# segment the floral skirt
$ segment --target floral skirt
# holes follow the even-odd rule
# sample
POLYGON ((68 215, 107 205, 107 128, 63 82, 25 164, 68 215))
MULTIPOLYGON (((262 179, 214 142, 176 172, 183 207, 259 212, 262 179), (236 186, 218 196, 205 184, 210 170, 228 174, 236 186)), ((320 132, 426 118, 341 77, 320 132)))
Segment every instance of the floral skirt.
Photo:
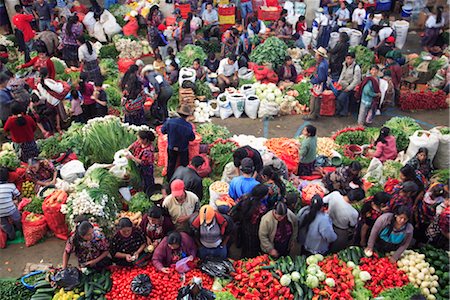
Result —
POLYGON ((38 156, 39 155, 39 151, 36 143, 34 140, 30 142, 19 143, 21 144, 15 144, 19 146, 19 156, 21 160, 22 161, 26 163, 27 163, 30 158, 33 158, 38 156))

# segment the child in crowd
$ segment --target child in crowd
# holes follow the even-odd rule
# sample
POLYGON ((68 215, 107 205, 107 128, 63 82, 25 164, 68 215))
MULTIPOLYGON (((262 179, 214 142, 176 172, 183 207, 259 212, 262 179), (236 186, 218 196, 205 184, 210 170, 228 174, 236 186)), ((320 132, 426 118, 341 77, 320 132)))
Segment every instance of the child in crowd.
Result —
POLYGON ((9 170, 5 167, 0 167, 0 192, 2 196, 0 200, 0 228, 6 233, 9 240, 14 240, 16 236, 16 230, 21 230, 21 217, 20 213, 15 204, 14 199, 19 197, 20 193, 16 186, 12 183, 8 183, 9 170))
POLYGON ((312 175, 312 174, 315 169, 315 162, 317 151, 317 146, 316 127, 311 125, 307 125, 303 130, 302 135, 306 138, 302 142, 300 153, 300 162, 298 168, 298 176, 308 176, 312 175))
POLYGON ((72 115, 73 119, 74 122, 83 123, 84 123, 82 106, 82 100, 80 94, 77 90, 72 90, 71 93, 71 107, 70 111, 72 115))

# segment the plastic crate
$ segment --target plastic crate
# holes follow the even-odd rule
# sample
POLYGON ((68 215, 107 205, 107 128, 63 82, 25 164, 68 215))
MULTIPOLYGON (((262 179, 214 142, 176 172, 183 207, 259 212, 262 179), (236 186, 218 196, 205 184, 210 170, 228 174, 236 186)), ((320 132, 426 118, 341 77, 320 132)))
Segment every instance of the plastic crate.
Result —
POLYGON ((219 15, 219 24, 221 25, 230 24, 234 24, 237 22, 235 22, 236 20, 235 15, 225 16, 219 15))
POLYGON ((275 21, 279 19, 282 9, 281 7, 274 7, 277 9, 273 10, 266 10, 261 7, 258 7, 258 18, 263 21, 275 21))
POLYGON ((219 6, 218 8, 218 12, 219 16, 228 16, 235 15, 236 8, 235 6, 225 7, 219 6))
POLYGON ((175 9, 180 9, 181 15, 183 19, 187 19, 188 13, 191 12, 191 8, 190 4, 175 4, 175 9))

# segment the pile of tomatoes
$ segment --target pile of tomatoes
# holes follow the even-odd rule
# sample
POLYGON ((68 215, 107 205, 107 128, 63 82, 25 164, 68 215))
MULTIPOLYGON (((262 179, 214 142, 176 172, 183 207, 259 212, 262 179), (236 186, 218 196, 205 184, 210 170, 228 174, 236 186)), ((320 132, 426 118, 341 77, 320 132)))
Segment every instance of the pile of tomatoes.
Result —
POLYGON ((330 287, 325 284, 322 285, 322 289, 317 288, 313 290, 314 294, 324 297, 328 299, 352 299, 351 292, 355 286, 354 277, 352 274, 352 268, 348 267, 346 263, 338 258, 339 257, 335 254, 332 256, 326 257, 324 260, 318 263, 321 269, 325 274, 326 278, 330 278, 334 279, 335 283, 335 287, 330 287))
POLYGON ((111 277, 113 282, 111 291, 106 295, 106 299, 111 300, 127 300, 150 299, 158 300, 169 299, 177 299, 179 289, 189 284, 194 276, 202 278, 204 288, 209 289, 210 290, 214 279, 198 270, 192 270, 183 275, 176 272, 174 268, 171 268, 170 273, 166 274, 158 271, 151 265, 144 268, 133 268, 113 267, 111 271, 111 277), (131 282, 135 276, 140 274, 146 274, 150 277, 153 287, 151 294, 147 297, 144 297, 136 295, 131 291, 131 282))

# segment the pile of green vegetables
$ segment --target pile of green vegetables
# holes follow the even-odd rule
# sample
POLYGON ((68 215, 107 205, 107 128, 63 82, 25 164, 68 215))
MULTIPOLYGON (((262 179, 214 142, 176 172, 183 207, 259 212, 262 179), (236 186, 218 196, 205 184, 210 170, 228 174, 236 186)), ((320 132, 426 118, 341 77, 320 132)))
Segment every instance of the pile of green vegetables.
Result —
POLYGON ((47 158, 53 158, 58 156, 62 153, 68 150, 69 149, 65 148, 65 145, 60 142, 61 140, 61 134, 57 133, 49 138, 37 140, 37 144, 40 152, 40 157, 47 158))
POLYGON ((438 170, 435 170, 431 179, 431 182, 438 182, 444 184, 448 184, 450 177, 450 173, 449 169, 442 169, 438 170))
POLYGON ((202 96, 206 97, 207 100, 209 100, 213 98, 212 95, 211 90, 206 82, 197 80, 195 83, 195 91, 194 91, 196 96, 202 96))
POLYGON ((151 201, 150 200, 146 194, 142 192, 139 192, 132 196, 132 197, 129 203, 129 210, 132 212, 146 212, 153 206, 153 202, 151 201))
POLYGON ((386 290, 380 293, 379 297, 383 297, 384 300, 391 300, 410 299, 414 296, 417 295, 421 295, 420 290, 421 289, 414 287, 411 283, 409 284, 399 288, 394 288, 386 290))
POLYGON ((118 87, 114 85, 111 85, 106 88, 105 89, 106 95, 107 93, 108 104, 112 106, 118 107, 121 106, 122 93, 118 87))
POLYGON ((335 140, 336 144, 341 145, 341 146, 354 144, 357 145, 364 145, 369 143, 368 135, 367 135, 365 131, 360 130, 356 130, 354 131, 350 131, 344 132, 338 135, 335 140))
POLYGON ((210 157, 214 163, 213 172, 214 176, 218 177, 222 177, 221 176, 226 165, 233 160, 233 152, 238 148, 234 142, 228 141, 224 141, 215 144, 211 147, 210 152, 210 157))
POLYGON ((274 37, 269 37, 264 43, 256 47, 252 52, 249 59, 259 65, 262 65, 266 63, 271 63, 274 70, 276 70, 283 65, 284 61, 286 57, 287 45, 283 41, 278 38, 274 37))
POLYGON ((101 59, 99 65, 101 73, 104 77, 105 78, 104 83, 109 85, 116 86, 118 85, 118 78, 119 74, 117 62, 114 59, 110 58, 104 58, 106 59, 101 59))
POLYGON ((190 44, 186 46, 185 46, 182 51, 177 54, 177 56, 180 61, 180 67, 190 67, 192 66, 195 59, 200 59, 201 62, 204 62, 206 60, 207 56, 206 54, 201 47, 190 44))
POLYGON ((374 52, 366 47, 361 45, 357 45, 359 46, 352 47, 348 50, 351 52, 354 52, 355 54, 356 63, 360 66, 363 74, 369 71, 371 66, 374 62, 374 52))
POLYGON ((442 135, 449 135, 450 133, 450 127, 443 127, 439 129, 439 130, 442 135))
POLYGON ((179 84, 178 82, 172 85, 173 92, 171 97, 168 102, 168 110, 171 111, 175 111, 179 105, 179 84))
POLYGON ((305 54, 300 58, 300 62, 299 63, 301 67, 303 70, 307 70, 308 69, 316 64, 316 60, 315 60, 314 56, 313 56, 309 54, 305 54))
POLYGON ((17 156, 15 152, 11 150, 5 150, 0 152, 0 167, 5 167, 11 170, 13 170, 17 169, 20 165, 20 161, 17 156))
POLYGON ((298 96, 296 97, 295 97, 298 102, 303 105, 305 105, 309 107, 309 102, 311 95, 311 90, 312 86, 310 82, 308 81, 303 81, 301 82, 296 84, 289 88, 298 92, 298 96))
POLYGON ((401 151, 406 150, 409 144, 409 136, 413 135, 414 132, 422 129, 420 125, 413 119, 409 117, 393 117, 383 125, 391 129, 391 134, 396 137, 397 151, 401 151))
POLYGON ((203 192, 203 198, 201 204, 200 202, 200 207, 204 205, 209 204, 210 196, 209 189, 210 185, 214 182, 211 178, 205 178, 202 180, 203 192))
POLYGON ((210 144, 220 138, 225 139, 230 138, 231 134, 227 127, 222 126, 211 123, 203 123, 197 127, 197 131, 202 137, 202 144, 210 144))
POLYGON ((0 280, 0 299, 5 300, 29 299, 31 298, 34 293, 26 288, 19 280, 15 279, 7 279, 3 278, 1 279, 0 280))
POLYGON ((102 59, 110 58, 111 59, 116 59, 119 55, 120 54, 113 43, 107 45, 105 45, 101 47, 99 53, 99 57, 102 59))
POLYGON ((25 206, 24 210, 35 214, 43 214, 42 204, 44 199, 36 196, 32 196, 31 201, 30 203, 25 206))
POLYGON ((435 294, 437 299, 449 299, 450 283, 449 267, 450 263, 450 258, 448 253, 444 250, 435 248, 428 244, 418 250, 425 255, 425 260, 435 269, 435 273, 439 278, 439 289, 438 287, 439 294, 435 294))
POLYGON ((400 169, 404 166, 403 165, 402 163, 391 160, 388 160, 384 162, 383 167, 383 177, 387 179, 388 178, 399 178, 400 173, 400 169))

